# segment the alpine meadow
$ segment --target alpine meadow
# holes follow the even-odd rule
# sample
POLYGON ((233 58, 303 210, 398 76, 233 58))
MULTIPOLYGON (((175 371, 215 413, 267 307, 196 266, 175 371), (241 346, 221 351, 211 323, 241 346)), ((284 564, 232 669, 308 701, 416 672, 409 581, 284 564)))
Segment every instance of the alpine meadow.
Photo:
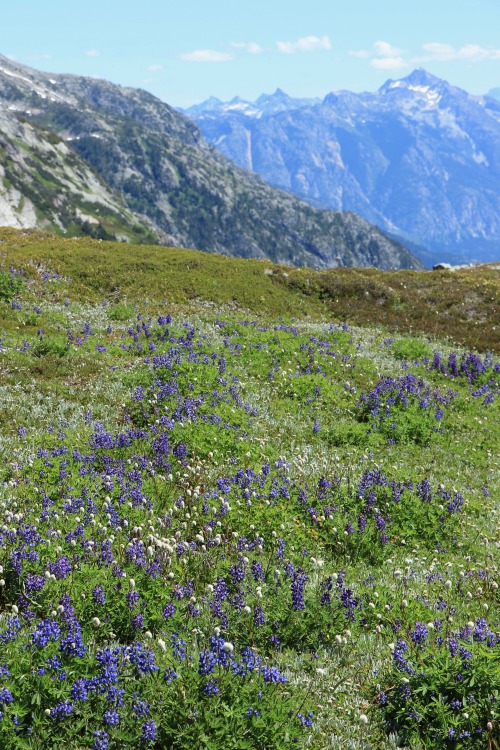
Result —
POLYGON ((339 268, 316 270, 168 247, 62 237, 33 230, 0 229, 0 747, 4 750, 136 750, 283 750, 294 747, 315 750, 497 750, 500 746, 500 482, 500 272, 498 264, 440 271, 339 268))
POLYGON ((500 1, 398 0, 206 2, 24 0, 2 4, 0 28, 0 750, 500 750, 500 27, 500 1))

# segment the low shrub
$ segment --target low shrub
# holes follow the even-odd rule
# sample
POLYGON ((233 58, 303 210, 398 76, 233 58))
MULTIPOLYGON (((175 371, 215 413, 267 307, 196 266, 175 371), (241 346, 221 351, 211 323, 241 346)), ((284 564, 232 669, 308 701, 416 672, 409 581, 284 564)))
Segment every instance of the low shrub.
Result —
POLYGON ((496 748, 500 739, 500 637, 491 631, 485 619, 479 618, 474 622, 469 622, 457 631, 450 631, 438 620, 427 624, 416 622, 407 639, 399 639, 393 649, 391 669, 385 677, 383 688, 378 687, 374 702, 383 712, 389 729, 398 732, 405 743, 414 748, 415 744, 428 750, 438 748, 469 749, 496 748))

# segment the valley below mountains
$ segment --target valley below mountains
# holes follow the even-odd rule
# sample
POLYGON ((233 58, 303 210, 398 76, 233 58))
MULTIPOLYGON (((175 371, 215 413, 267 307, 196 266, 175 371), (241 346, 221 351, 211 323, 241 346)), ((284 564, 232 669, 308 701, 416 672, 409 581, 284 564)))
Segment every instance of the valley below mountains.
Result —
POLYGON ((404 79, 387 81, 376 93, 331 92, 322 101, 295 99, 279 90, 252 103, 237 98, 227 103, 212 99, 185 111, 198 123, 206 139, 239 165, 257 173, 272 184, 288 191, 318 207, 352 211, 406 242, 429 264, 444 260, 456 263, 498 260, 500 256, 500 104, 493 90, 490 96, 474 96, 418 68, 404 79))
POLYGON ((420 268, 424 266, 397 238, 393 238, 354 213, 312 206, 286 191, 269 186, 262 178, 233 163, 206 141, 196 124, 146 91, 126 88, 98 79, 43 73, 0 56, 0 225, 21 228, 40 228, 69 236, 88 235, 96 238, 179 246, 249 258, 266 258, 275 262, 321 268, 341 266, 373 266, 383 269, 420 268))

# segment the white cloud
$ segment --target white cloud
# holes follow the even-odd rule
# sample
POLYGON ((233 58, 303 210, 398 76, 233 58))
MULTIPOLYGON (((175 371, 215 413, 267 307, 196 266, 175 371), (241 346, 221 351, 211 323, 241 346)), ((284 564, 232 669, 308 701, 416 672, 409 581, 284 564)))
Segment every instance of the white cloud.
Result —
POLYGON ((226 62, 232 60, 233 56, 229 53, 206 49, 204 50, 196 50, 181 55, 180 58, 185 61, 196 62, 226 62))
POLYGON ((365 50, 359 50, 357 51, 353 50, 348 52, 348 54, 353 57, 360 59, 366 59, 371 57, 371 53, 369 51, 365 50))
POLYGON ((319 50, 330 50, 332 46, 328 36, 319 37, 313 36, 307 36, 292 42, 277 42, 276 45, 279 52, 285 54, 293 54, 299 52, 307 52, 319 50))
POLYGON ((420 58, 416 61, 423 62, 433 61, 442 62, 447 62, 459 60, 470 62, 481 62, 487 60, 500 60, 500 49, 482 47, 482 46, 474 44, 468 44, 461 47, 457 48, 449 44, 433 42, 422 45, 423 50, 429 54, 425 57, 420 58))
POLYGON ((374 49, 376 57, 391 58, 396 58, 400 57, 404 50, 399 49, 384 41, 378 41, 374 43, 374 49))
POLYGON ((86 51, 85 54, 88 57, 95 58, 101 56, 102 53, 99 50, 95 49, 90 49, 86 51))
POLYGON ((147 67, 147 70, 151 72, 155 72, 159 71, 163 69, 163 65, 159 64, 152 64, 147 67))
POLYGON ((372 67, 382 70, 392 70, 400 68, 407 67, 407 63, 403 57, 405 50, 400 49, 384 41, 376 41, 373 46, 373 51, 363 50, 357 50, 349 51, 350 56, 360 59, 369 59, 372 67))
POLYGON ((241 50, 253 55, 262 53, 264 51, 262 47, 258 44, 254 42, 232 42, 231 45, 234 49, 241 50))
POLYGON ((403 57, 405 51, 396 47, 385 41, 378 41, 374 43, 374 55, 370 62, 371 66, 380 70, 392 70, 407 67, 407 63, 403 57))
POLYGON ((475 44, 467 44, 460 47, 455 47, 450 44, 438 42, 423 43, 422 48, 425 54, 420 56, 409 58, 406 50, 400 49, 384 41, 378 41, 374 43, 372 51, 362 50, 348 52, 350 56, 360 59, 369 59, 372 67, 381 70, 391 70, 408 67, 409 63, 418 64, 429 62, 440 62, 461 61, 473 63, 491 60, 500 60, 500 48, 485 47, 475 44))
POLYGON ((373 58, 370 63, 372 67, 382 70, 392 70, 405 67, 408 65, 404 59, 400 55, 395 57, 387 57, 373 58))

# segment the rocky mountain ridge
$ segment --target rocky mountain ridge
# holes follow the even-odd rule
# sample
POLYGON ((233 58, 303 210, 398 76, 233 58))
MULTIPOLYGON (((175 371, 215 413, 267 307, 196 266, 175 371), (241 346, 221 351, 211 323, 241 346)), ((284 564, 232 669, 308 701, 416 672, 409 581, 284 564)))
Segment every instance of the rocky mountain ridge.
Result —
POLYGON ((322 268, 344 265, 373 265, 381 268, 422 267, 418 260, 399 243, 353 214, 314 209, 291 195, 268 186, 262 179, 234 165, 206 142, 196 124, 146 91, 126 88, 101 80, 69 75, 46 74, 0 57, 0 131, 7 145, 0 153, 3 180, 0 184, 0 205, 6 223, 16 226, 42 226, 78 234, 78 219, 92 232, 111 233, 120 238, 157 242, 246 257, 262 257, 278 262, 322 268), (35 142, 37 158, 20 158, 30 137, 35 142))
POLYGON ((221 105, 211 109, 187 112, 196 119, 206 139, 238 164, 263 176, 269 183, 287 190, 316 206, 355 212, 394 235, 429 249, 428 263, 444 260, 462 262, 496 260, 500 251, 500 102, 489 96, 474 96, 418 68, 405 78, 387 81, 376 93, 331 92, 320 103, 302 104, 290 98, 290 108, 266 113, 255 104, 239 110, 221 105))

